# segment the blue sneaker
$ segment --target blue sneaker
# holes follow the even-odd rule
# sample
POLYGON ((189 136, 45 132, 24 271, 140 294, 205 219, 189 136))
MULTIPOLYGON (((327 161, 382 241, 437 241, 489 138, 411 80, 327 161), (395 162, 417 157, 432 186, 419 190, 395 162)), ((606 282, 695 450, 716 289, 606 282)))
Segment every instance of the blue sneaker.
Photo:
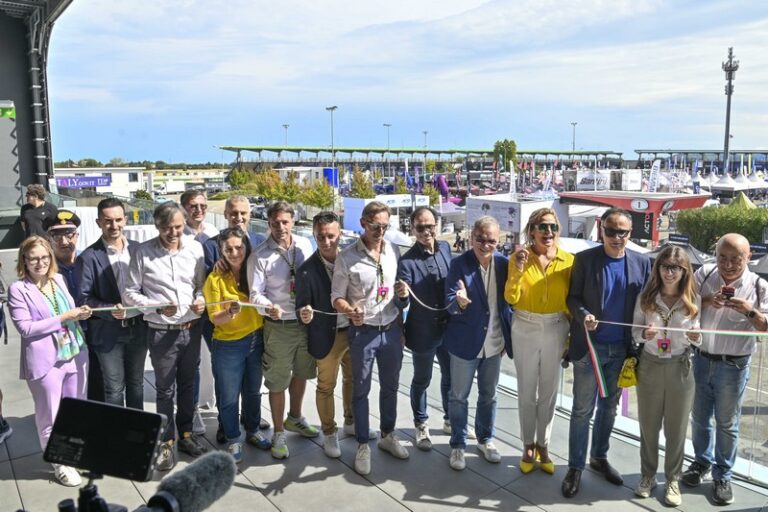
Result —
POLYGON ((13 430, 8 422, 4 418, 0 417, 0 445, 8 438, 13 434, 13 430))
POLYGON ((260 432, 246 434, 246 442, 260 449, 265 450, 269 450, 272 446, 272 442, 268 439, 260 432))
POLYGON ((228 448, 228 452, 233 458, 235 463, 240 463, 242 460, 242 444, 238 442, 234 442, 229 444, 228 448))

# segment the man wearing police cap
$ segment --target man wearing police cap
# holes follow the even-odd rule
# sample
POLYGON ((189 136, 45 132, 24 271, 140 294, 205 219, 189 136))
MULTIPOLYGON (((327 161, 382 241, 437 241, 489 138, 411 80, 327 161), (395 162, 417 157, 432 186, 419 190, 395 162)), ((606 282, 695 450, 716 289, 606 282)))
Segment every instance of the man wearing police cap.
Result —
POLYGON ((64 277, 68 290, 73 297, 77 297, 78 292, 78 288, 75 277, 75 260, 77 255, 76 250, 79 234, 77 231, 81 223, 80 219, 74 212, 64 209, 60 209, 55 216, 46 218, 43 225, 48 235, 52 241, 52 245, 57 262, 60 274, 64 277))

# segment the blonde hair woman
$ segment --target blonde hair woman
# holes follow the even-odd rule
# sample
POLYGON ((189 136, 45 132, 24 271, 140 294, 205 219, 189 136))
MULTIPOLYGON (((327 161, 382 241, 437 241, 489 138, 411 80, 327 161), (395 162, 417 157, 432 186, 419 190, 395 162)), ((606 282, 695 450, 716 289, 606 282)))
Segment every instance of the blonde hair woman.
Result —
POLYGON ((519 417, 524 450, 519 466, 523 474, 535 470, 537 461, 542 471, 553 475, 555 467, 548 452, 555 406, 557 387, 561 369, 560 363, 569 331, 569 320, 566 302, 574 256, 559 248, 560 224, 555 211, 549 208, 541 208, 531 214, 525 229, 527 244, 510 258, 508 277, 505 288, 505 298, 514 308, 512 327, 512 342, 518 385, 519 417))
MULTIPOLYGON (((77 321, 87 319, 92 313, 88 306, 75 307, 75 302, 68 291, 62 276, 57 273, 57 266, 52 248, 46 239, 39 236, 31 236, 22 242, 18 253, 17 274, 20 279, 9 286, 9 306, 11 318, 21 337, 21 361, 20 378, 26 380, 32 394, 35 408, 35 418, 41 449, 45 449, 61 399, 66 397, 85 398, 86 392, 88 356, 82 331, 77 321)), ((55 478, 65 486, 78 486, 82 481, 75 468, 54 464, 55 478)))

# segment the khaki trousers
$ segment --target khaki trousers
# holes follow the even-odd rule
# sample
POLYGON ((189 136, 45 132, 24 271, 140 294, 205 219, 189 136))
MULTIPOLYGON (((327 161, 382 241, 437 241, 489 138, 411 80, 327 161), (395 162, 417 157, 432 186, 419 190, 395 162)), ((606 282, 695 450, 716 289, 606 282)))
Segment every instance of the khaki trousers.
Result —
POLYGON ((339 366, 342 370, 342 399, 345 423, 353 424, 353 416, 351 404, 352 394, 352 375, 351 362, 348 341, 348 329, 337 332, 331 351, 324 358, 317 360, 317 375, 316 404, 321 423, 321 427, 324 434, 331 434, 337 431, 335 419, 335 398, 334 393, 337 382, 339 366))

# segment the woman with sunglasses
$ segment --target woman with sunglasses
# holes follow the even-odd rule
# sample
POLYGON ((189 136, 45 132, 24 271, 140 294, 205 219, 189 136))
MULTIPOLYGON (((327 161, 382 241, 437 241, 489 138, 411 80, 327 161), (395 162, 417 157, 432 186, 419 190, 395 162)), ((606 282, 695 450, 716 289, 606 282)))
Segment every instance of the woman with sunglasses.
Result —
POLYGON ((512 327, 512 342, 518 385, 519 418, 524 450, 519 466, 523 473, 531 473, 538 466, 547 474, 554 474, 555 468, 548 451, 554 414, 557 389, 561 368, 560 363, 569 332, 569 321, 566 303, 574 257, 559 247, 560 224, 555 211, 549 208, 541 208, 531 214, 525 229, 527 244, 510 258, 508 277, 505 288, 505 298, 514 308, 512 327))
MULTIPOLYGON (((76 307, 62 276, 57 273, 57 265, 51 245, 44 237, 33 235, 22 242, 18 253, 17 274, 20 279, 9 286, 9 306, 11 318, 21 337, 21 353, 20 378, 26 380, 33 397, 36 425, 41 448, 45 450, 59 406, 61 399, 67 397, 82 399, 86 397, 88 355, 79 321, 91 317, 91 309, 87 305, 76 307)), ((54 464, 55 478, 64 486, 79 486, 82 478, 73 467, 54 464)))
POLYGON ((241 308, 240 303, 248 303, 250 291, 246 263, 251 250, 247 234, 238 227, 223 229, 217 239, 222 260, 209 275, 203 287, 203 294, 208 305, 208 317, 214 326, 211 347, 212 364, 219 410, 219 419, 228 444, 228 451, 236 463, 240 463, 243 457, 242 450, 239 407, 242 398, 244 423, 246 428, 245 442, 264 450, 271 449, 271 442, 258 431, 261 419, 262 356, 264 351, 263 332, 263 318, 254 307, 241 308))
POLYGON ((637 497, 648 498, 657 484, 656 478, 659 448, 659 432, 663 425, 665 440, 665 504, 678 507, 682 501, 678 481, 682 469, 687 426, 694 395, 694 376, 691 370, 692 345, 697 346, 701 344, 701 336, 698 332, 701 301, 694 288, 693 272, 688 255, 681 247, 670 245, 661 252, 654 263, 650 279, 636 301, 633 324, 647 326, 632 328, 633 340, 643 346, 637 372, 637 394, 641 444, 641 478, 635 490, 637 497), (686 329, 686 331, 670 331, 666 328, 686 329))

